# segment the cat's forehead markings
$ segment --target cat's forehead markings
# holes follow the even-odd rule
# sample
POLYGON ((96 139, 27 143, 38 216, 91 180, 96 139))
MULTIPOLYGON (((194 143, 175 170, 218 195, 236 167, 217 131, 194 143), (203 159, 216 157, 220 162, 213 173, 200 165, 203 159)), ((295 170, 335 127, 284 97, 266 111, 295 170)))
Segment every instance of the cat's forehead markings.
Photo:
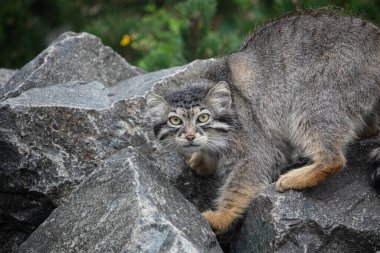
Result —
POLYGON ((192 117, 201 111, 201 108, 198 106, 194 106, 196 107, 188 108, 190 109, 180 107, 173 110, 172 112, 174 112, 183 117, 191 118, 192 117))
POLYGON ((191 108, 196 106, 200 106, 201 102, 205 99, 207 92, 207 90, 203 87, 189 87, 191 88, 186 88, 182 90, 171 93, 170 94, 166 96, 166 98, 169 103, 170 104, 175 107, 181 107, 187 109, 191 109, 191 108))

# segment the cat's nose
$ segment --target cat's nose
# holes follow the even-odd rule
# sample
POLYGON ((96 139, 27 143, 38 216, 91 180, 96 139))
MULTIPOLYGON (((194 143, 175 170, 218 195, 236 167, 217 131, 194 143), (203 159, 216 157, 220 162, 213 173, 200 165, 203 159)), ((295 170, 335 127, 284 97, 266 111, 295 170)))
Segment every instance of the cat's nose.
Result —
POLYGON ((195 136, 191 134, 190 134, 185 137, 188 141, 193 141, 195 138, 195 136))

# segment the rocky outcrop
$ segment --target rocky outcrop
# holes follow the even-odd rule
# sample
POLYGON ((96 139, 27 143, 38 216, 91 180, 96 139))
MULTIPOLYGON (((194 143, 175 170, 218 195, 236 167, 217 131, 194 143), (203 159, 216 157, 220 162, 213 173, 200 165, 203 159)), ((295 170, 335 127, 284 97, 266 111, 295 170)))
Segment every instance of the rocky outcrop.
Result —
POLYGON ((196 181, 180 156, 167 152, 159 152, 151 142, 150 133, 144 122, 144 94, 156 83, 163 85, 175 74, 180 78, 185 78, 188 72, 195 72, 206 63, 192 64, 184 68, 175 68, 142 75, 140 71, 126 63, 121 57, 108 48, 101 45, 99 39, 87 34, 74 34, 70 33, 62 36, 33 61, 20 70, 5 85, 2 91, 4 95, 0 105, 0 189, 2 196, 0 203, 0 230, 2 251, 12 251, 47 217, 54 208, 62 204, 80 182, 98 167, 101 162, 125 147, 132 146, 152 159, 162 168, 163 175, 169 180, 187 191, 187 197, 200 205, 209 201, 203 201, 197 191, 210 186, 209 179, 202 180, 194 190, 190 185, 196 181), (71 77, 71 64, 78 64, 76 78, 71 77), (108 67, 101 65, 97 61, 106 62, 108 67), (96 60, 92 59, 93 55, 101 55, 96 60), (58 70, 52 72, 49 66, 58 70), (47 65, 42 63, 51 60, 47 65), (96 70, 101 73, 95 75, 96 70))
MULTIPOLYGON (((103 46, 98 38, 88 34, 65 33, 31 62, 18 71, 0 70, 0 252, 15 252, 21 243, 20 252, 75 252, 79 251, 146 252, 156 251, 169 252, 219 252, 220 248, 209 226, 199 213, 212 207, 212 202, 226 172, 222 171, 209 177, 201 177, 194 174, 179 155, 172 151, 165 151, 153 140, 152 131, 145 121, 145 94, 152 89, 165 89, 172 85, 177 86, 199 74, 212 60, 196 61, 187 65, 150 73, 146 73, 130 65, 108 47, 103 46)), ((366 185, 366 174, 371 165, 364 153, 379 142, 374 140, 360 142, 349 151, 350 162, 347 169, 319 187, 301 192, 274 193, 272 185, 256 195, 240 233, 233 233, 218 238, 225 252, 266 252, 307 249, 311 252, 353 249, 380 250, 375 240, 380 236, 378 216, 368 214, 378 212, 378 195, 366 185), (355 243, 356 238, 362 239, 362 243, 355 243), (361 167, 360 173, 355 172, 361 167)))

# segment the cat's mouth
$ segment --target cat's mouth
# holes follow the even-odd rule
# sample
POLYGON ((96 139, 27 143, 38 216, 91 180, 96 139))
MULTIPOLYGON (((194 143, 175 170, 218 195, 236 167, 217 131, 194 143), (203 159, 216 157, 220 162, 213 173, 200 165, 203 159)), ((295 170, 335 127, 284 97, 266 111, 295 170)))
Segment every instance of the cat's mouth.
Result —
POLYGON ((185 148, 196 148, 200 147, 200 145, 193 143, 187 143, 182 146, 185 148))

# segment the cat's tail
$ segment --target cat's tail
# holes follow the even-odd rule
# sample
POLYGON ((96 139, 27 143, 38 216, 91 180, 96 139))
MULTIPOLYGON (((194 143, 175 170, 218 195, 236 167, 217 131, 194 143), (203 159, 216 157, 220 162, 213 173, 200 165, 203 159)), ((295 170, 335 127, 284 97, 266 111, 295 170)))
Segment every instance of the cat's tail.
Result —
POLYGON ((376 147, 378 148, 373 149, 371 153, 371 157, 373 161, 374 169, 370 177, 370 182, 373 187, 378 188, 380 189, 380 147, 376 147))

